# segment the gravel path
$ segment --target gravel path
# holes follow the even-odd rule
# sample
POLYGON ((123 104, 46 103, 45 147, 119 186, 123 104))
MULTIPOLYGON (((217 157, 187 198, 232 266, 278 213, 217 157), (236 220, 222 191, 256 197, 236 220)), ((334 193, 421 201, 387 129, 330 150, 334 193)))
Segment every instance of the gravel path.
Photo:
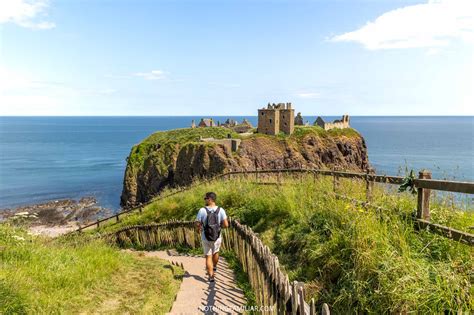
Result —
POLYGON ((242 290, 237 287, 233 271, 229 268, 225 259, 221 257, 219 261, 214 283, 209 283, 205 267, 204 257, 182 255, 172 250, 166 251, 157 251, 143 252, 148 256, 156 257, 183 265, 185 273, 181 286, 171 310, 170 314, 196 314, 200 313, 213 314, 229 314, 242 313, 246 301, 242 290))

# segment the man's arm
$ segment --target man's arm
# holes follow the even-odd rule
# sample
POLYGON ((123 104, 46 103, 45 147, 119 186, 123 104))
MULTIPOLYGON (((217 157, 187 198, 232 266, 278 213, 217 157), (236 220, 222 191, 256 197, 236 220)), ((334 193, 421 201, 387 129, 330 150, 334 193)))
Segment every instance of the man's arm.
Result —
POLYGON ((222 219, 221 226, 223 228, 228 228, 229 226, 229 225, 227 217, 225 210, 221 208, 223 217, 222 219))
POLYGON ((222 221, 221 226, 223 228, 228 228, 229 226, 229 224, 227 218, 226 218, 222 221))
POLYGON ((195 226, 200 234, 201 231, 202 229, 202 223, 199 221, 195 221, 195 226))
POLYGON ((201 232, 202 228, 201 215, 201 210, 199 210, 196 218, 195 225, 199 232, 201 232))

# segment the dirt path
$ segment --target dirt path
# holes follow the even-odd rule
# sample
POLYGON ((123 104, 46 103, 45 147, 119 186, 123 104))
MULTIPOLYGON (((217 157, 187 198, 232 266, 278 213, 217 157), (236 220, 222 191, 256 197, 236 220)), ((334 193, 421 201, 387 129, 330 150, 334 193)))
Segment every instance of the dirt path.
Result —
POLYGON ((73 231, 77 229, 77 225, 73 223, 69 223, 66 225, 57 225, 53 226, 39 225, 30 227, 29 230, 33 235, 41 235, 45 236, 54 237, 53 238, 67 233, 73 231))
POLYGON ((172 250, 170 251, 159 251, 145 252, 147 256, 153 256, 183 265, 185 274, 175 301, 171 310, 170 314, 189 314, 204 313, 213 314, 217 313, 222 314, 229 314, 242 313, 246 301, 242 290, 237 287, 233 272, 228 266, 224 258, 220 258, 215 278, 214 284, 208 282, 204 264, 204 257, 182 255, 172 250))

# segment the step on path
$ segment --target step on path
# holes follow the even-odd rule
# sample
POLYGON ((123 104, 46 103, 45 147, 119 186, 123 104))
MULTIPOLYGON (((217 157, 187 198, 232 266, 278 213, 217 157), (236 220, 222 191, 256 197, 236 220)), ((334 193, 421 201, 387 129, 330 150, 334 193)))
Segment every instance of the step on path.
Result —
POLYGON ((157 257, 183 266, 185 273, 175 301, 169 314, 231 314, 242 313, 246 304, 246 300, 242 290, 237 287, 234 274, 223 257, 220 257, 215 276, 215 282, 210 284, 205 267, 205 260, 203 256, 193 256, 180 254, 173 250, 168 250, 164 251, 152 251, 144 252, 146 256, 157 257))

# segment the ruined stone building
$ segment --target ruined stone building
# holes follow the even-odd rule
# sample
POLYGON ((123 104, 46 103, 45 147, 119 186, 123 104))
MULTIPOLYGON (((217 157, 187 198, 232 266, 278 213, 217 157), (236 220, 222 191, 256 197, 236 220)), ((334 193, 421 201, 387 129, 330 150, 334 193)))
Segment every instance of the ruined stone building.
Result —
POLYGON ((302 118, 301 112, 298 112, 294 120, 294 125, 298 125, 300 126, 304 125, 303 120, 303 116, 302 118))
POLYGON ((246 119, 244 118, 242 122, 243 123, 237 124, 232 128, 235 132, 240 133, 245 133, 250 131, 253 127, 251 123, 246 119))
POLYGON ((238 149, 240 145, 241 141, 241 139, 234 139, 230 137, 230 135, 229 134, 227 139, 226 139, 204 138, 200 137, 200 142, 204 142, 213 143, 226 147, 229 152, 236 152, 238 149))
POLYGON ((228 118, 222 126, 230 128, 234 127, 238 124, 236 120, 228 118))
POLYGON ((267 108, 263 108, 258 110, 258 125, 257 129, 258 133, 261 133, 269 135, 275 135, 282 132, 289 135, 293 133, 294 129, 294 110, 291 106, 291 103, 284 103, 272 104, 268 103, 267 108))
POLYGON ((314 125, 320 126, 322 128, 326 130, 329 130, 335 128, 341 129, 350 128, 349 120, 349 115, 343 115, 341 120, 335 120, 331 123, 329 122, 325 122, 319 115, 318 117, 314 123, 314 125))
POLYGON ((217 125, 214 122, 212 118, 201 118, 201 120, 198 125, 198 127, 214 127, 217 125))

